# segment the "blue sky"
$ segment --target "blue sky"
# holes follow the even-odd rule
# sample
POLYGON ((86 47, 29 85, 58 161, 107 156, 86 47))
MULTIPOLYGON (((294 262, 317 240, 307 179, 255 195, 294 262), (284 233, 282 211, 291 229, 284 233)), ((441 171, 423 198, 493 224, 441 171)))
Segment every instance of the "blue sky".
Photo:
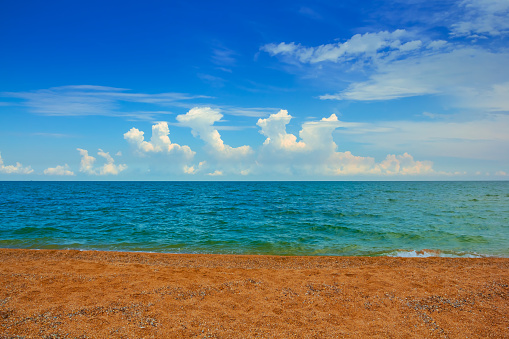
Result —
POLYGON ((509 0, 418 1, 213 1, 50 1, 1 1, 0 6, 0 180, 477 180, 508 179, 509 172, 509 0))

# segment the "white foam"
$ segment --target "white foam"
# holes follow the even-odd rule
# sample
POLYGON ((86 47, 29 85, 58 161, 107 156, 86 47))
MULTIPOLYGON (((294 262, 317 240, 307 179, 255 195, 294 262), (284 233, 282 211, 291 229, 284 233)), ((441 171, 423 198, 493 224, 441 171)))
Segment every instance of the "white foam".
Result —
POLYGON ((394 257, 420 258, 433 257, 441 257, 462 258, 477 258, 486 257, 485 255, 481 255, 474 253, 456 252, 458 253, 444 252, 437 250, 424 249, 419 251, 415 250, 397 250, 389 253, 387 256, 394 257))

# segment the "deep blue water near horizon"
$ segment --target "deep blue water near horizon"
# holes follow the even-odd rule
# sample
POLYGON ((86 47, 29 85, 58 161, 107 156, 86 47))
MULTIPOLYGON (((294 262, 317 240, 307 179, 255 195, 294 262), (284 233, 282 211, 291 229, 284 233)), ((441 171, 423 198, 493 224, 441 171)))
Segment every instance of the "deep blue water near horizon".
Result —
POLYGON ((427 249, 437 250, 441 256, 494 256, 509 257, 509 182, 492 182, 0 182, 0 248, 105 250, 180 253, 201 253, 242 254, 371 256, 382 255, 415 256, 418 250, 427 249))

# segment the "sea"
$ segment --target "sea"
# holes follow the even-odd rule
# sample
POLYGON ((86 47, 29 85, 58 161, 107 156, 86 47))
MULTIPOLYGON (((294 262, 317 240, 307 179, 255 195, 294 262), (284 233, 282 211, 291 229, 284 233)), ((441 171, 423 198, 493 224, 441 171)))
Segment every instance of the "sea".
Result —
POLYGON ((20 182, 2 181, 0 185, 0 248, 93 250, 172 253, 242 254, 318 256, 396 256, 405 257, 434 256, 457 257, 509 257, 509 181, 471 182, 412 182, 406 181, 360 182, 98 182, 20 182))

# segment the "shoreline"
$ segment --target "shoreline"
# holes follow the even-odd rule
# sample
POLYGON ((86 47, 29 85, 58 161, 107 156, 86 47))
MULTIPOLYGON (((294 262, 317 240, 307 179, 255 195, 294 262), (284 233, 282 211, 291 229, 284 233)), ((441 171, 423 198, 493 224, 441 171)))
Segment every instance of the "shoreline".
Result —
POLYGON ((219 337, 362 337, 366 336, 393 337, 509 337, 509 258, 387 257, 297 256, 206 254, 191 254, 66 250, 0 249, 0 317, 0 332, 7 337, 19 336, 34 337, 54 336, 69 337, 219 337))
POLYGON ((236 256, 249 256, 272 257, 289 257, 318 258, 318 257, 345 258, 422 258, 479 259, 485 258, 487 259, 494 258, 509 259, 509 255, 499 254, 490 254, 471 252, 434 249, 423 249, 419 250, 411 249, 400 249, 380 251, 374 252, 370 254, 350 255, 330 254, 286 254, 264 253, 232 253, 210 252, 166 252, 162 251, 109 249, 101 248, 100 249, 90 248, 83 249, 79 248, 68 248, 64 247, 52 248, 34 248, 12 247, 0 247, 0 250, 16 250, 39 251, 66 251, 89 252, 123 253, 142 254, 185 255, 236 256))

